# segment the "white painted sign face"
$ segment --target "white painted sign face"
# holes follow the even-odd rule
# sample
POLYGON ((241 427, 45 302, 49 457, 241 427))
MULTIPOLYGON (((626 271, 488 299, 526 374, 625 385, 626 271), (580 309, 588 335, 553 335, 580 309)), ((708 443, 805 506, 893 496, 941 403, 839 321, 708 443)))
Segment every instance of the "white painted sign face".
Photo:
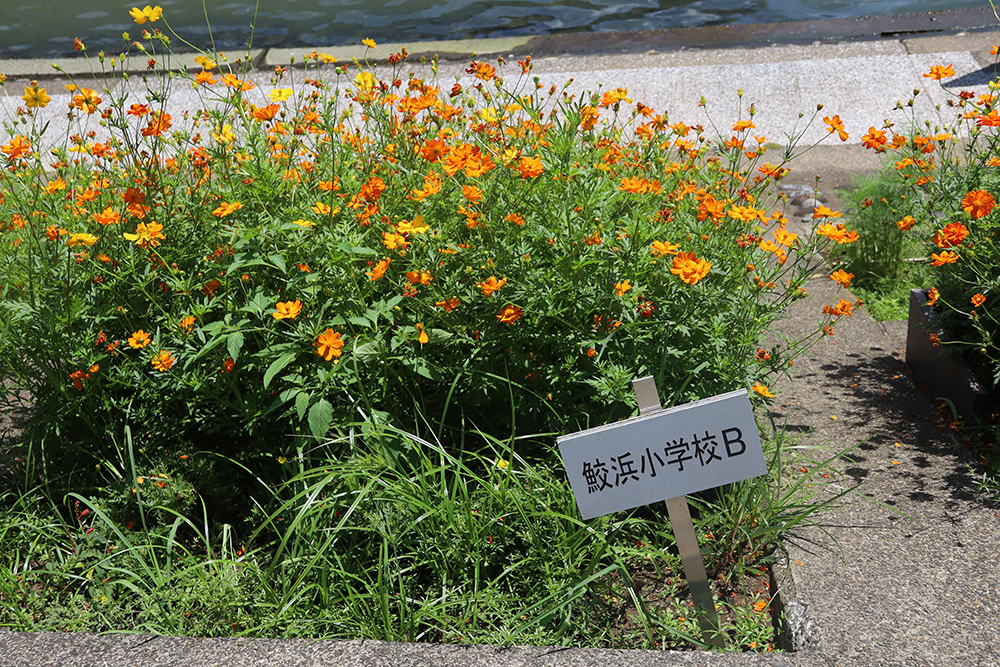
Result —
POLYGON ((767 474, 767 467, 747 391, 739 390, 665 410, 559 437, 557 442, 582 518, 587 519, 767 474))

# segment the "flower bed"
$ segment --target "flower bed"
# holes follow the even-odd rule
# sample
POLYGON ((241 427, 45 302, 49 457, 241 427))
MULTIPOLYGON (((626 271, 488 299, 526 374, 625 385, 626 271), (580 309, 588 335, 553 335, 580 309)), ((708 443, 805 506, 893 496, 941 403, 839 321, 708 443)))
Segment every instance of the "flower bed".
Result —
MULTIPOLYGON (((934 287, 927 291, 926 305, 933 306, 938 317, 934 327, 924 331, 920 347, 948 347, 952 356, 965 360, 989 391, 1000 379, 1000 324, 997 307, 997 287, 1000 276, 1000 250, 996 238, 998 226, 994 194, 1000 187, 1000 140, 994 128, 1000 127, 997 95, 993 92, 978 95, 970 91, 960 91, 947 101, 953 113, 941 126, 911 124, 912 131, 902 129, 888 121, 882 129, 871 128, 864 138, 865 146, 888 156, 884 174, 906 190, 911 213, 896 223, 903 234, 922 232, 929 266, 935 269, 934 287)), ((996 468, 997 416, 988 408, 976 440, 983 462, 996 468)), ((941 82, 955 75, 953 66, 937 65, 923 76, 941 82)), ((970 427, 975 426, 972 405, 958 411, 970 427)), ((884 199, 873 206, 892 207, 884 199)), ((915 358, 926 356, 915 352, 915 358)))
MULTIPOLYGON (((144 605, 125 614, 161 631, 225 634, 214 606, 231 596, 235 628, 243 632, 471 641, 583 641, 611 597, 632 594, 647 646, 660 631, 674 644, 695 626, 670 602, 651 615, 635 597, 627 564, 648 561, 660 572, 678 568, 652 544, 671 540, 656 512, 582 524, 554 457, 554 435, 625 418, 635 410, 630 380, 651 373, 668 406, 746 386, 760 402, 794 355, 857 305, 843 300, 826 308, 809 340, 763 349, 757 345, 789 303, 803 296, 815 243, 826 237, 845 244, 858 238, 821 206, 816 237, 804 240, 789 230, 775 186, 788 168, 764 161, 767 138, 752 135, 754 107, 720 140, 632 100, 624 88, 574 98, 532 80, 530 58, 513 66, 473 61, 462 81, 438 82, 436 62, 405 72, 406 52, 391 55, 387 72, 310 53, 303 78, 276 67, 269 91, 215 53, 198 56, 202 71, 180 74, 204 104, 175 118, 165 106, 172 78, 156 65, 169 39, 146 32, 131 46, 152 58, 144 92, 113 72, 117 58, 101 54, 94 65, 109 68, 102 91, 74 84, 70 111, 76 132, 57 141, 45 134, 50 94, 35 82, 26 88, 4 152, 0 293, 6 311, 0 359, 14 389, 29 392, 35 404, 20 445, 25 489, 39 482, 56 504, 65 493, 78 504, 61 519, 73 545, 71 562, 92 567, 79 591, 96 609, 137 591, 144 605), (175 613, 196 598, 197 626, 175 613), (166 591, 180 581, 195 582, 188 593, 166 591), (206 569, 194 554, 206 551, 215 559, 206 569)), ((726 578, 759 563, 781 530, 812 512, 766 478, 724 490, 702 505, 701 528, 711 536, 712 570, 726 578)), ((158 21, 158 7, 132 11, 137 23, 158 21)), ((835 115, 824 119, 831 133, 847 136, 835 115)), ((596 643, 633 642, 601 634, 596 643)))

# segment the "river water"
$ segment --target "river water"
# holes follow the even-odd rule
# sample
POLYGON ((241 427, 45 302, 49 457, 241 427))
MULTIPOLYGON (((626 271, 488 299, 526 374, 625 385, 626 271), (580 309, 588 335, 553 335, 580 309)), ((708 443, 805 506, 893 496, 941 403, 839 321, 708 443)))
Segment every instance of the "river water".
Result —
MULTIPOLYGON (((165 20, 176 34, 201 49, 210 48, 214 39, 217 50, 243 48, 252 37, 253 46, 327 46, 354 44, 366 36, 379 41, 433 40, 534 35, 573 32, 639 30, 733 24, 797 21, 989 6, 985 0, 877 0, 869 3, 850 0, 692 0, 399 0, 261 0, 259 7, 253 1, 197 0, 160 0, 165 20)), ((117 52, 123 49, 122 32, 129 31, 135 37, 142 28, 133 22, 127 11, 134 5, 117 0, 0 0, 0 57, 49 57, 72 54, 74 37, 82 39, 91 53, 101 50, 117 52)), ((162 20, 152 27, 164 27, 162 20)))

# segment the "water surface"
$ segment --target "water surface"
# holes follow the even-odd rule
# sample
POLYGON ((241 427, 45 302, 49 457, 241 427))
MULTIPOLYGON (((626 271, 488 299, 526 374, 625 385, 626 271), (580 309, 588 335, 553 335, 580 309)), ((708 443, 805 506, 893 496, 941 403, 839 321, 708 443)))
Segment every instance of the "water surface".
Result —
MULTIPOLYGON (((573 32, 639 30, 715 25, 798 21, 989 6, 987 1, 953 0, 880 0, 872 2, 845 0, 747 0, 732 2, 720 0, 501 0, 262 0, 259 6, 247 1, 201 0, 160 0, 164 17, 178 36, 200 48, 228 49, 243 48, 251 38, 254 46, 330 46, 356 43, 367 36, 379 41, 430 40, 536 35, 573 32)), ((122 31, 129 31, 133 37, 151 25, 137 26, 127 12, 135 4, 112 0, 4 0, 4 11, 0 15, 0 57, 48 57, 72 54, 74 36, 82 39, 90 52, 123 50, 122 31)), ((164 29, 164 21, 152 25, 164 29)))

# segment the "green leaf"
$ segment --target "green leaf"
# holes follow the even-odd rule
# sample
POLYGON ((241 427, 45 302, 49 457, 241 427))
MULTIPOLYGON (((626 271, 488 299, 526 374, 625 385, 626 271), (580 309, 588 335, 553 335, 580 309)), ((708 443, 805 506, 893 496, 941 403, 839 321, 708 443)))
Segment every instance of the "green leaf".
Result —
POLYGON ((348 319, 351 323, 361 327, 368 328, 371 326, 371 322, 365 318, 352 316, 348 319))
POLYGON ((286 264, 283 256, 277 253, 273 253, 268 256, 268 260, 272 262, 282 273, 286 272, 286 264))
POLYGON ((377 360, 383 356, 385 352, 385 348, 384 343, 380 340, 373 340, 356 348, 353 352, 353 356, 358 360, 362 362, 368 362, 377 360))
POLYGON ((316 439, 320 440, 324 438, 329 430, 332 421, 333 411, 332 405, 325 399, 321 399, 311 406, 308 412, 308 420, 311 433, 316 439))
POLYGON ((430 343, 443 343, 450 339, 453 335, 451 332, 444 330, 432 328, 432 329, 427 330, 428 336, 430 343))
POLYGON ((275 375, 276 375, 289 364, 297 358, 299 352, 289 352, 275 360, 268 368, 263 379, 263 387, 266 389, 275 375))
POLYGON ((184 368, 186 370, 195 362, 227 340, 227 337, 223 336, 219 336, 214 338, 195 355, 187 358, 184 368))
POLYGON ((311 398, 310 394, 304 391, 300 391, 296 396, 295 405, 298 417, 300 421, 304 418, 307 409, 311 398))
POLYGON ((244 344, 244 337, 241 331, 237 331, 230 334, 227 339, 227 346, 230 358, 231 357, 235 362, 238 358, 241 350, 244 344))

